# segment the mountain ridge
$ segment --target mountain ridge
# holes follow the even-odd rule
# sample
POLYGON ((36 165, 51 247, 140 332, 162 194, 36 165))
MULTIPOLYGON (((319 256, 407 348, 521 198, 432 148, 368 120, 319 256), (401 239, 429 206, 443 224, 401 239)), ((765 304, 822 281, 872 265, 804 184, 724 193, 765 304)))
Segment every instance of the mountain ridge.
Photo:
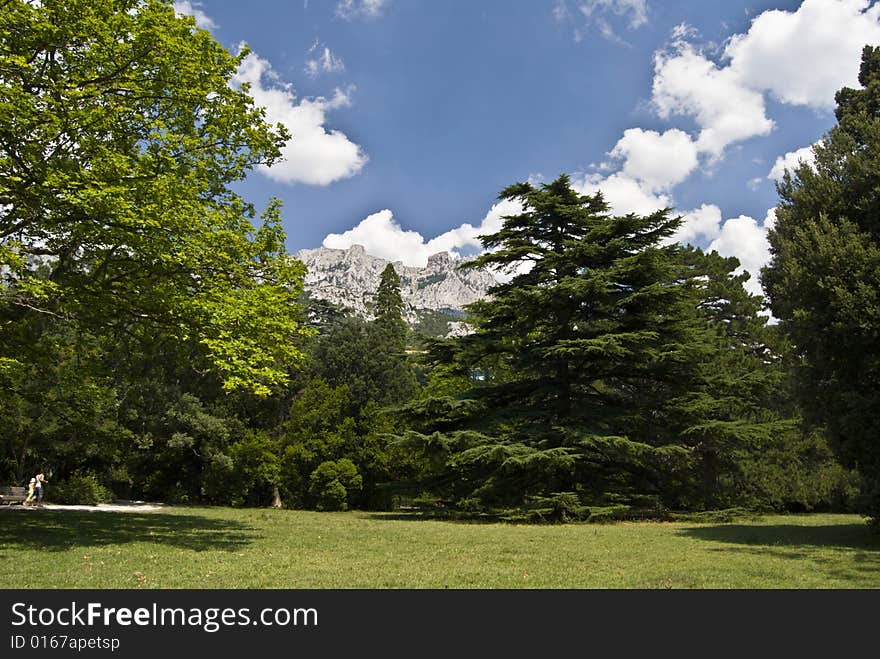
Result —
MULTIPOLYGON (((488 271, 474 269, 460 270, 456 267, 463 262, 446 252, 439 252, 429 256, 425 267, 407 266, 401 261, 391 261, 368 254, 362 245, 356 244, 346 249, 328 248, 300 249, 294 256, 308 267, 303 287, 312 296, 342 306, 367 319, 372 318, 373 300, 382 271, 390 262, 400 278, 401 296, 404 304, 403 317, 411 325, 417 325, 425 312, 445 312, 451 315, 461 314, 466 305, 488 296, 488 290, 498 282, 488 271)), ((461 331, 460 327, 450 331, 461 331)))

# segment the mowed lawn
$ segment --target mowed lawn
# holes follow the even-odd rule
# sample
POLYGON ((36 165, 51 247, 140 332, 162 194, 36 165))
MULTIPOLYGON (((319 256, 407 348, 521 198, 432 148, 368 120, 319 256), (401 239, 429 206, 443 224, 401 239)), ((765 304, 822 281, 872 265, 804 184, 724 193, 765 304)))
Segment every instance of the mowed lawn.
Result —
POLYGON ((822 514, 760 517, 726 524, 671 522, 541 526, 450 522, 361 512, 328 513, 282 510, 171 507, 154 512, 95 512, 64 510, 0 511, 0 588, 680 588, 880 588, 880 540, 858 516, 822 514))

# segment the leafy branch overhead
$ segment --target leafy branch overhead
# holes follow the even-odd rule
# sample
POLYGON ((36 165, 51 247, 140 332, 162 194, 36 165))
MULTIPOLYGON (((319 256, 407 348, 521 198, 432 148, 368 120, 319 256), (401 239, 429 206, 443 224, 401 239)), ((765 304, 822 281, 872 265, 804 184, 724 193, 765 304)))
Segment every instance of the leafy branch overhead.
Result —
POLYGON ((272 202, 255 228, 255 210, 229 187, 256 165, 275 162, 288 135, 282 126, 269 126, 245 89, 237 89, 230 83, 246 51, 233 56, 189 18, 178 17, 168 1, 31 2, 5 2, 0 23, 0 232, 5 279, 3 300, 10 314, 50 313, 97 332, 148 334, 163 332, 199 346, 207 369, 219 375, 228 391, 241 388, 263 395, 286 380, 286 367, 301 358, 295 342, 303 333, 293 314, 305 270, 286 255, 278 202, 272 202))

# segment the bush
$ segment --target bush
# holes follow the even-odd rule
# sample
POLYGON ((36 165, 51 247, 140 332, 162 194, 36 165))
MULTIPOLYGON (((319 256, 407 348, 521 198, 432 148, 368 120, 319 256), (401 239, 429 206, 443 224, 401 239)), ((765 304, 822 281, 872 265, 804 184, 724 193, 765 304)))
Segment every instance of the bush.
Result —
POLYGON ((345 458, 336 461, 324 461, 311 473, 309 493, 314 500, 316 509, 324 511, 338 511, 347 509, 349 495, 362 489, 362 477, 358 474, 356 466, 349 460, 345 458))
POLYGON ((316 505, 316 509, 320 511, 342 511, 347 509, 347 499, 348 493, 346 489, 337 478, 325 483, 318 489, 313 492, 313 496, 317 498, 316 505))
MULTIPOLYGON (((249 431, 244 438, 231 445, 228 450, 228 459, 217 456, 216 470, 215 476, 221 476, 228 467, 231 459, 231 468, 226 484, 229 502, 236 506, 248 505, 253 506, 268 505, 272 499, 273 487, 280 482, 280 471, 279 460, 276 454, 276 443, 263 431, 249 431)), ((218 498, 222 498, 222 484, 212 483, 212 494, 218 498)))
POLYGON ((94 474, 74 474, 50 489, 47 488, 47 493, 51 493, 51 500, 58 503, 74 505, 93 505, 110 502, 115 498, 111 490, 102 484, 94 474))

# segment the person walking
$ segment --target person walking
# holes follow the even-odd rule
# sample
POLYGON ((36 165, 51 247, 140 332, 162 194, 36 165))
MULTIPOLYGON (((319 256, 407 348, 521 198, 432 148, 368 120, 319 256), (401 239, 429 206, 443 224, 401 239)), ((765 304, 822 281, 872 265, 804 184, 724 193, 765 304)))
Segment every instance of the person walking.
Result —
POLYGON ((23 506, 27 506, 34 501, 35 496, 36 476, 30 478, 28 485, 28 495, 26 499, 23 503, 23 506))
POLYGON ((36 506, 43 507, 44 488, 44 484, 49 482, 44 475, 42 467, 37 470, 35 477, 35 490, 36 506))

